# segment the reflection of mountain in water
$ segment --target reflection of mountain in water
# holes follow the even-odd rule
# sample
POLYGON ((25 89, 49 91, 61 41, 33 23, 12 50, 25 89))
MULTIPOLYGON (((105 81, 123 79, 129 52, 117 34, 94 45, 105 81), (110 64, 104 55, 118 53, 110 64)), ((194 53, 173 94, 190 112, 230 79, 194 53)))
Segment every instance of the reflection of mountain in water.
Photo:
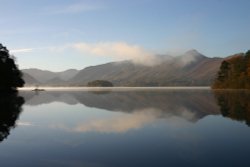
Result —
POLYGON ((139 111, 149 109, 153 111, 153 109, 161 113, 157 113, 158 117, 163 118, 174 116, 181 117, 190 121, 196 121, 208 115, 215 114, 219 114, 219 110, 214 100, 213 94, 208 90, 154 90, 148 91, 122 91, 100 92, 74 91, 70 91, 58 92, 60 91, 41 92, 38 96, 33 92, 29 92, 25 91, 21 93, 24 97, 27 105, 36 105, 49 103, 54 102, 63 102, 69 104, 75 104, 80 103, 86 106, 91 107, 103 109, 111 111, 119 111, 123 112, 132 113, 139 111))
POLYGON ((43 92, 25 91, 21 91, 21 95, 25 98, 25 104, 28 105, 34 106, 38 105, 47 104, 54 102, 61 102, 72 105, 79 103, 75 98, 76 97, 72 96, 71 92, 57 92, 49 91, 43 92))
POLYGON ((225 117, 228 117, 234 120, 241 121, 245 122, 249 127, 250 125, 250 92, 248 91, 215 91, 214 93, 217 100, 217 102, 220 107, 221 114, 225 117))
POLYGON ((21 97, 17 95, 17 92, 8 93, 4 92, 1 92, 0 95, 0 141, 3 141, 9 134, 11 129, 14 128, 17 120, 21 111, 21 106, 23 105, 24 101, 25 100, 21 97))

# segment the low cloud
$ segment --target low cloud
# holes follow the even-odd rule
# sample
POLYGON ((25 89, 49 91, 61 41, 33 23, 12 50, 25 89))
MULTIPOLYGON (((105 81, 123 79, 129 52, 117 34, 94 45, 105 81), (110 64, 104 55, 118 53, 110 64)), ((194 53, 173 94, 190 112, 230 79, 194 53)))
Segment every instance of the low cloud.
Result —
POLYGON ((32 126, 34 125, 30 122, 26 122, 18 121, 17 124, 19 126, 32 126))
POLYGON ((197 55, 200 55, 195 50, 183 53, 183 50, 177 50, 167 53, 166 55, 158 56, 154 53, 140 46, 126 43, 127 42, 103 42, 93 43, 82 42, 78 43, 71 43, 63 45, 56 46, 52 46, 36 48, 29 48, 13 49, 9 51, 14 54, 33 52, 39 51, 41 50, 45 50, 54 54, 60 55, 66 51, 76 51, 80 53, 85 56, 97 56, 110 58, 114 61, 118 61, 129 60, 133 62, 133 63, 137 65, 154 66, 159 64, 163 61, 170 61, 177 57, 181 57, 178 59, 178 63, 183 66, 189 64, 197 59, 197 55))
POLYGON ((14 54, 15 53, 24 53, 31 52, 35 50, 34 48, 23 48, 19 49, 14 49, 9 51, 14 54))
POLYGON ((77 43, 72 45, 73 48, 83 53, 99 56, 110 57, 114 59, 119 61, 124 60, 130 60, 134 63, 136 64, 140 64, 150 66, 152 66, 157 64, 161 61, 154 54, 136 45, 131 45, 124 42, 102 42, 94 44, 84 43, 77 43))

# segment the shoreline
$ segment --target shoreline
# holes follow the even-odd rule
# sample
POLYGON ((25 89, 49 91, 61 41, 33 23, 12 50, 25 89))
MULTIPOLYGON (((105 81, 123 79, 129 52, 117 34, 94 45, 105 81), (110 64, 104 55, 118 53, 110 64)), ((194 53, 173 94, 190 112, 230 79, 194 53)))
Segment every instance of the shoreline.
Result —
MULTIPOLYGON (((84 90, 89 91, 111 90, 131 90, 211 90, 211 87, 205 87, 200 86, 202 87, 39 87, 39 89, 43 89, 47 91, 60 91, 62 90, 67 91, 67 90, 71 91, 75 91, 84 90)), ((24 87, 23 88, 19 88, 17 89, 21 91, 24 90, 34 90, 34 87, 24 87)))

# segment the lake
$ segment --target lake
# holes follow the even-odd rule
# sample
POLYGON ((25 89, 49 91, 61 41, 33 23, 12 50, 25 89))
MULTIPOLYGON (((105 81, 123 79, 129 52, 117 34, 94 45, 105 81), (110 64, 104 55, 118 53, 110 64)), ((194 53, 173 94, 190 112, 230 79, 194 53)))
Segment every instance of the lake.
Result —
POLYGON ((250 163, 249 155, 250 149, 250 91, 213 91, 209 89, 174 89, 120 88, 108 89, 74 89, 66 90, 62 89, 39 92, 33 92, 29 90, 22 90, 17 94, 1 94, 0 99, 1 116, 0 121, 0 158, 1 166, 8 167, 46 166, 61 167, 80 167, 84 166, 91 167, 163 167, 167 166, 174 167, 190 166, 194 167, 227 166, 248 167, 250 163))

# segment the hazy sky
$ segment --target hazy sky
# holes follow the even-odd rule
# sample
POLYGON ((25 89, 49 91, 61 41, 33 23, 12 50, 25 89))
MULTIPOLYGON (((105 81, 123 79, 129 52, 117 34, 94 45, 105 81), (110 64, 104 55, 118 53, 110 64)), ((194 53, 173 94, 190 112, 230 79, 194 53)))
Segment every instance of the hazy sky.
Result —
POLYGON ((250 14, 249 10, 250 4, 250 0, 136 0, 0 0, 0 9, 1 13, 0 18, 0 42, 4 45, 8 47, 17 58, 20 68, 28 68, 33 67, 58 71, 73 68, 81 69, 87 66, 113 61, 128 59, 136 59, 136 61, 150 61, 150 55, 157 54, 164 54, 170 52, 179 52, 191 49, 196 49, 208 57, 224 57, 237 52, 244 52, 250 48, 250 14))

